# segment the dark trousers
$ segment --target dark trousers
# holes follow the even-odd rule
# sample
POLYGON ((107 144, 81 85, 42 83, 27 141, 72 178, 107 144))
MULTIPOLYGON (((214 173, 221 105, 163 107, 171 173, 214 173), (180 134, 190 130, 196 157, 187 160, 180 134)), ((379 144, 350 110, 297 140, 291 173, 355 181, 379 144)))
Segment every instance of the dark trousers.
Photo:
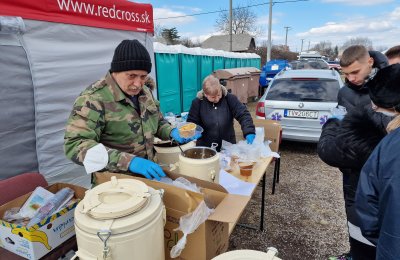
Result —
MULTIPOLYGON (((359 175, 350 169, 340 169, 343 174, 343 190, 345 203, 346 213, 346 217, 348 221, 357 226, 360 226, 359 222, 358 217, 355 210, 355 196, 358 184, 359 175)), ((349 236, 350 250, 351 255, 353 260, 376 260, 376 247, 360 242, 349 236)))
POLYGON ((375 260, 376 258, 376 247, 365 244, 354 239, 350 237, 349 242, 350 240, 350 251, 353 260, 375 260))

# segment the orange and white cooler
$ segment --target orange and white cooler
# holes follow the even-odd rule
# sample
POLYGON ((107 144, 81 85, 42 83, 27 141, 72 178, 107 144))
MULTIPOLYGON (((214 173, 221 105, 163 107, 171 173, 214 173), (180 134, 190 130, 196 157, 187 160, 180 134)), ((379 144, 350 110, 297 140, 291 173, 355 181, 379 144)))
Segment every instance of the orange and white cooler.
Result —
POLYGON ((113 176, 111 181, 99 185, 88 191, 83 199, 78 205, 75 211, 75 226, 78 249, 73 259, 77 257, 81 260, 92 260, 96 259, 119 260, 144 259, 149 260, 164 260, 164 240, 163 231, 166 218, 165 208, 162 201, 162 190, 158 191, 137 180, 131 179, 117 179, 113 176))

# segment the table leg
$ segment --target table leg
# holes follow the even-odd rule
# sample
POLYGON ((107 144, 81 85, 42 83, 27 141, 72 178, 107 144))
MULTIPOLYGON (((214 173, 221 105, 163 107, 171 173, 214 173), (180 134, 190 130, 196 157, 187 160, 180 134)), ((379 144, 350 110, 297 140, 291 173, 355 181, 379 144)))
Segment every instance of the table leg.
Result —
POLYGON ((260 230, 263 231, 264 229, 264 219, 265 203, 265 194, 266 178, 266 171, 263 176, 262 185, 262 197, 261 208, 260 225, 260 230))
MULTIPOLYGON (((260 224, 258 229, 261 231, 265 230, 264 229, 264 221, 265 203, 265 198, 266 192, 265 194, 266 180, 266 171, 263 176, 262 183, 262 195, 261 200, 260 219, 260 224)), ((249 224, 242 224, 240 223, 236 225, 238 226, 254 230, 257 230, 256 226, 249 224)))

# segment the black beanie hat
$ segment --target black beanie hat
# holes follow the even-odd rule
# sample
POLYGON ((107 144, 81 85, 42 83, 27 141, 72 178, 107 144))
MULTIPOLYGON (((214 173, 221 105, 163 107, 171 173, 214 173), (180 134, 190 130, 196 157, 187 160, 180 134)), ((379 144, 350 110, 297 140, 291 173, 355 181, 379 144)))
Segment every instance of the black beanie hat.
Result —
POLYGON ((150 73, 152 65, 149 53, 146 49, 139 41, 135 39, 136 40, 124 40, 116 47, 111 65, 110 72, 117 72, 133 70, 142 70, 146 71, 150 73))
POLYGON ((370 97, 374 104, 382 108, 395 108, 400 113, 400 64, 394 64, 379 70, 375 76, 371 80, 367 82, 366 86, 368 87, 370 97))

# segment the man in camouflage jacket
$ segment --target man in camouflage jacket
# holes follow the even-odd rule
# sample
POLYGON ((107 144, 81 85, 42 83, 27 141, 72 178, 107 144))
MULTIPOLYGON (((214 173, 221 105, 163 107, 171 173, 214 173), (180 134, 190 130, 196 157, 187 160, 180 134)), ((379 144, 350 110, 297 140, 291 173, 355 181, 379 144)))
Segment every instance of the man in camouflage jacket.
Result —
POLYGON ((163 117, 159 107, 159 102, 155 100, 150 89, 145 84, 152 66, 149 54, 143 45, 136 40, 124 40, 116 48, 110 70, 105 77, 85 89, 76 100, 66 126, 64 148, 66 156, 77 164, 84 165, 87 172, 91 173, 95 171, 108 170, 114 172, 125 172, 129 171, 140 174, 151 179, 165 176, 161 168, 152 161, 154 157, 153 150, 154 135, 163 140, 167 140, 171 137, 180 142, 190 141, 179 136, 178 130, 170 125, 163 117))

